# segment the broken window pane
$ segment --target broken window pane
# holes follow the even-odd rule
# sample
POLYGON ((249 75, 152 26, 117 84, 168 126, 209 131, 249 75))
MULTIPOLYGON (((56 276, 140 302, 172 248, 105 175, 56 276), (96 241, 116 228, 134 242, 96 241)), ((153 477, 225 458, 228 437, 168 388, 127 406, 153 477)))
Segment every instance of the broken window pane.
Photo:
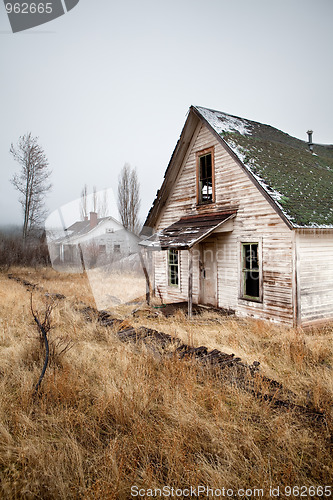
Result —
POLYGON ((205 203, 213 201, 213 182, 212 161, 212 157, 211 153, 199 157, 199 203, 205 203))
POLYGON ((250 297, 259 298, 259 272, 251 271, 246 271, 245 274, 245 295, 250 297))

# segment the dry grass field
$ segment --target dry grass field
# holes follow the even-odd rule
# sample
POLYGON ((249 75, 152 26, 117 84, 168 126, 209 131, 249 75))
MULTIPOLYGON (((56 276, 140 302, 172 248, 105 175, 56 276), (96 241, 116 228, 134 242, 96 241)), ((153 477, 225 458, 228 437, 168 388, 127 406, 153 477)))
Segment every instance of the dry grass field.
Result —
MULTIPOLYGON (((206 370, 196 360, 180 360, 173 356, 155 356, 144 346, 121 342, 112 328, 103 327, 96 321, 87 321, 81 311, 84 306, 95 306, 86 275, 60 274, 49 268, 35 269, 11 268, 10 274, 40 285, 33 292, 33 306, 42 318, 49 293, 65 294, 66 298, 55 299, 49 335, 51 358, 37 397, 34 390, 44 362, 44 349, 30 309, 30 292, 20 283, 8 278, 8 272, 0 272, 0 499, 131 499, 131 486, 142 487, 141 499, 151 496, 149 490, 165 487, 186 488, 204 485, 213 489, 232 488, 235 499, 239 489, 263 488, 262 498, 269 498, 270 487, 302 486, 307 487, 332 485, 333 473, 332 435, 333 431, 333 325, 304 331, 252 320, 242 320, 207 312, 188 321, 181 311, 168 318, 160 314, 152 314, 144 307, 133 316, 134 305, 120 307, 112 313, 138 327, 144 325, 177 337, 187 344, 234 353, 247 363, 259 360, 261 372, 295 393, 296 402, 301 405, 310 404, 325 415, 322 420, 316 421, 287 408, 279 408, 221 380, 214 371, 206 370)), ((311 498, 321 498, 320 489, 311 498)), ((242 498, 253 498, 249 491, 242 498)))

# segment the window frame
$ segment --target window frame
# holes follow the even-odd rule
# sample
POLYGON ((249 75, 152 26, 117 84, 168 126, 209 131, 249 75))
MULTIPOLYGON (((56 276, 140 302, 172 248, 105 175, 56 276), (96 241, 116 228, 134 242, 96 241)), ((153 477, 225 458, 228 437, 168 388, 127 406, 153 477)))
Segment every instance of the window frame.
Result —
POLYGON ((180 252, 178 249, 170 248, 167 251, 167 268, 168 282, 168 286, 174 288, 179 288, 180 286, 180 252), (177 283, 172 283, 171 280, 171 273, 172 275, 171 267, 175 268, 176 270, 177 283), (177 256, 177 262, 175 263, 170 261, 170 255, 174 252, 177 256))
POLYGON ((199 151, 196 154, 196 200, 198 206, 203 206, 215 203, 215 171, 214 150, 214 146, 212 146, 199 151), (200 188, 200 158, 201 158, 210 154, 211 156, 212 180, 212 199, 210 200, 202 201, 201 197, 200 188))
POLYGON ((251 240, 245 240, 240 242, 240 260, 239 258, 240 266, 240 294, 239 298, 244 300, 253 302, 262 303, 263 301, 263 284, 262 275, 263 277, 262 268, 262 243, 261 239, 255 239, 251 240), (254 296, 246 294, 246 272, 253 270, 254 272, 258 272, 258 282, 259 289, 258 296, 254 296), (245 254, 245 247, 249 245, 257 245, 257 254, 258 268, 252 268, 252 260, 249 268, 244 264, 245 254))

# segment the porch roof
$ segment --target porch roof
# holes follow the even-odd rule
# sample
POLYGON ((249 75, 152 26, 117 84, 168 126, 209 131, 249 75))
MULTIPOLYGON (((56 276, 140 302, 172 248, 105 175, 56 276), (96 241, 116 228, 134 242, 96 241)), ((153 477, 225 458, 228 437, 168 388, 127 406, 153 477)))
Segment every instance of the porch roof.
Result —
POLYGON ((202 215, 191 215, 185 216, 163 230, 154 234, 150 237, 138 243, 149 250, 163 250, 172 248, 179 250, 192 248, 196 244, 205 239, 221 226, 228 221, 235 217, 236 211, 228 211, 202 215))

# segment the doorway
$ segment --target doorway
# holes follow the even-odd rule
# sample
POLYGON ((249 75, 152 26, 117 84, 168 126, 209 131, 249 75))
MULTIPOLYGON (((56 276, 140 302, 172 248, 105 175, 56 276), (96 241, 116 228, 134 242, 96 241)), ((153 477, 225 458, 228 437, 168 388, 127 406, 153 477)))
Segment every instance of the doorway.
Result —
POLYGON ((216 251, 216 241, 212 240, 200 244, 200 258, 199 262, 200 284, 200 293, 199 300, 201 304, 217 307, 217 274, 216 251))

